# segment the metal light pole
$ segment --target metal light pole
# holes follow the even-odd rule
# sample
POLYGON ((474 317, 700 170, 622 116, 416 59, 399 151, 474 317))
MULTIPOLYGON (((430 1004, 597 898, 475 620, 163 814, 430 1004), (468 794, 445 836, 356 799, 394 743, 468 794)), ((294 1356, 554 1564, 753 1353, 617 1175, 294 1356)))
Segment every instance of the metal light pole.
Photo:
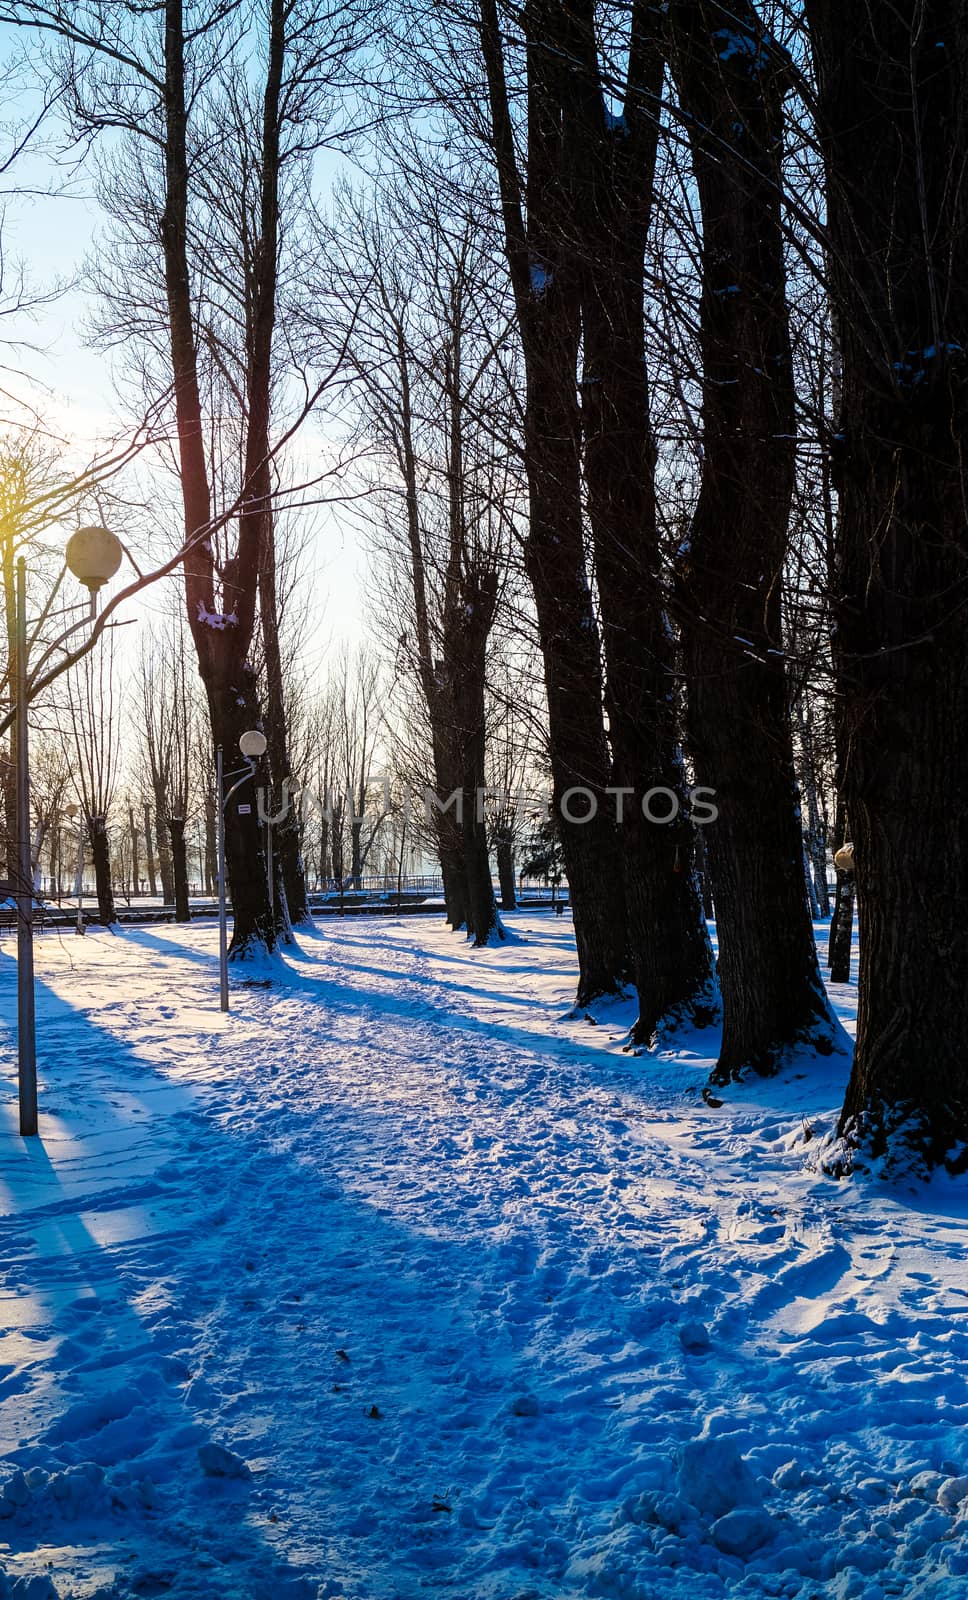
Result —
MULTIPOLYGON (((15 658, 12 675, 16 729, 16 798, 18 966, 18 1088, 20 1133, 27 1138, 38 1134, 38 1109, 33 946, 33 860, 31 844, 28 715, 30 692, 26 598, 26 561, 22 556, 17 559, 15 591, 15 658)), ((118 571, 123 553, 120 541, 104 527, 80 528, 69 540, 65 554, 65 565, 90 591, 90 607, 85 617, 70 625, 46 651, 43 660, 95 614, 97 591, 118 571)), ((43 621, 53 614, 49 609, 63 577, 63 570, 35 626, 34 641, 43 621)))
POLYGON ((18 946, 18 1077, 20 1132, 25 1137, 36 1136, 38 1127, 33 949, 33 871, 31 847, 27 706, 28 702, 26 590, 26 561, 21 556, 17 561, 16 584, 16 655, 15 680, 16 721, 16 813, 18 874, 17 878, 18 946))
POLYGON ((218 877, 220 1005, 221 1012, 229 1011, 227 916, 225 869, 225 807, 238 788, 255 775, 257 758, 264 754, 268 742, 260 730, 248 730, 240 736, 239 745, 246 767, 240 777, 236 772, 229 775, 238 779, 224 794, 223 752, 221 744, 216 749, 216 790, 218 877))

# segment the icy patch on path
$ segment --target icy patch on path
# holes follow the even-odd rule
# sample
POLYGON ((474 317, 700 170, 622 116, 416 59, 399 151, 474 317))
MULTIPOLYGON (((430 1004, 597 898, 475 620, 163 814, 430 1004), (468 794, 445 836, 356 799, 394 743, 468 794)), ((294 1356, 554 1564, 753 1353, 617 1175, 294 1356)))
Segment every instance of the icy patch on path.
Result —
MULTIPOLYGON (((914 1197, 830 1182, 804 1168, 805 1133, 822 1134, 842 1091, 843 1062, 741 1091, 715 1110, 698 1098, 716 1040, 698 1033, 675 1055, 625 1055, 622 1006, 570 1019, 575 963, 569 924, 534 914, 512 919, 528 942, 480 952, 425 920, 355 919, 302 939, 288 984, 234 989, 230 1018, 218 1015, 214 928, 134 930, 112 941, 40 941, 43 1143, 26 1155, 5 1102, 1 1417, 5 1428, 0 1560, 12 1575, 51 1572, 59 1593, 297 1600, 411 1600, 425 1592, 462 1600, 702 1599, 727 1594, 879 1600, 908 1592, 948 1600, 968 1589, 968 1504, 951 1484, 966 1470, 968 1292, 963 1208, 955 1186, 914 1197)), ((0 946, 0 994, 9 1017, 14 964, 0 946)))

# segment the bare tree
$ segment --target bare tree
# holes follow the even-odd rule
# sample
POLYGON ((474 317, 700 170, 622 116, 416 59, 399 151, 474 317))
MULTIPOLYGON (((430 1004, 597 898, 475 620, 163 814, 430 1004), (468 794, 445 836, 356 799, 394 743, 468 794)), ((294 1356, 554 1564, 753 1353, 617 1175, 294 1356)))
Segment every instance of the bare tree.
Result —
POLYGON ((398 666, 405 663, 421 688, 429 721, 434 785, 439 801, 435 824, 449 920, 483 946, 500 927, 492 886, 482 796, 486 781, 486 682, 488 645, 506 569, 515 487, 506 462, 502 463, 485 421, 506 383, 495 350, 504 327, 495 328, 487 291, 495 270, 482 247, 480 220, 472 205, 457 213, 444 204, 430 168, 421 168, 418 157, 408 182, 382 188, 375 206, 362 207, 344 193, 340 219, 352 233, 348 256, 355 283, 370 285, 364 308, 356 312, 349 348, 362 427, 375 443, 382 492, 371 499, 390 588, 398 666))
MULTIPOLYGON (((172 404, 188 558, 183 564, 188 622, 206 690, 214 740, 231 756, 243 731, 260 720, 260 703, 250 659, 260 594, 272 633, 272 568, 273 352, 279 289, 280 217, 283 203, 294 199, 333 120, 333 86, 353 45, 354 10, 306 0, 271 0, 266 10, 214 2, 187 15, 181 0, 167 0, 159 9, 91 0, 84 5, 26 4, 10 19, 50 34, 61 45, 57 65, 78 130, 89 136, 108 126, 127 135, 102 194, 120 229, 113 289, 118 302, 131 312, 126 329, 142 339, 144 376, 162 404, 172 404), (231 172, 238 227, 233 234, 210 202, 225 147, 226 104, 239 114, 227 121, 238 132, 256 105, 259 136, 247 173, 240 165, 231 172), (222 466, 221 441, 212 439, 202 397, 214 372, 223 396, 232 396, 239 469, 228 504, 218 511, 214 498, 222 466), (215 332, 234 322, 243 381, 234 383, 215 332), (260 55, 265 66, 252 101, 240 86, 251 83, 260 55), (218 534, 232 524, 236 532, 229 549, 217 548, 218 534)), ((268 902, 264 856, 256 811, 234 808, 227 820, 227 858, 235 919, 232 954, 275 942, 275 918, 268 902)), ((297 405, 287 435, 311 409, 316 390, 297 405)))
POLYGON ((345 648, 338 660, 332 682, 336 720, 333 735, 334 780, 339 786, 338 803, 342 817, 348 818, 350 854, 348 876, 351 886, 358 889, 384 815, 384 803, 375 780, 375 761, 384 732, 383 691, 379 664, 366 648, 362 647, 352 654, 345 648))

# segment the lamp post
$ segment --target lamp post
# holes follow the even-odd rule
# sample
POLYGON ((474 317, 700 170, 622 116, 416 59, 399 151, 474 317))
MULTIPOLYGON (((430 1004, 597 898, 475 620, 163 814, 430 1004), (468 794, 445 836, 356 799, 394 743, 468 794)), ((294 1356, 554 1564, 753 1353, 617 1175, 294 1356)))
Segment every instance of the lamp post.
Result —
POLYGON ((16 782, 18 957, 18 1084, 20 1132, 24 1137, 36 1136, 38 1123, 33 954, 33 877, 31 848, 27 702, 28 690, 26 595, 26 561, 21 556, 17 562, 16 585, 16 661, 14 677, 16 716, 16 782))
POLYGON ((227 912, 225 872, 225 808, 232 796, 242 784, 254 777, 257 759, 263 755, 267 747, 266 737, 260 730, 246 730, 239 739, 239 749, 246 763, 245 769, 227 775, 237 780, 226 794, 224 790, 223 750, 221 745, 217 746, 216 759, 217 866, 218 880, 220 1007, 221 1012, 229 1011, 227 912))
MULTIPOLYGON (((17 560, 15 594, 15 657, 12 674, 16 728, 16 803, 18 947, 18 1088, 20 1131, 23 1137, 37 1136, 38 1124, 33 945, 33 866, 31 846, 28 711, 30 693, 28 631, 26 608, 26 560, 21 556, 17 560)), ((65 566, 88 588, 91 603, 84 617, 70 625, 44 653, 46 658, 72 633, 95 616, 98 590, 117 572, 124 554, 119 540, 105 528, 85 526, 72 535, 65 552, 65 566)), ((52 594, 36 627, 34 637, 49 613, 52 594)), ((53 592, 59 588, 62 572, 53 592)))

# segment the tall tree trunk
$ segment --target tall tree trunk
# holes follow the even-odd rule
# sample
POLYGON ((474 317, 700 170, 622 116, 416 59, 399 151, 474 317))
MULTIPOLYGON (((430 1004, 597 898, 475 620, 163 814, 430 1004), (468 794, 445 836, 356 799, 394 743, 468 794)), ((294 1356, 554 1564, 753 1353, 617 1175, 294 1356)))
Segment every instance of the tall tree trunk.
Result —
POLYGON ((837 870, 837 915, 836 926, 831 936, 830 978, 833 983, 849 983, 853 927, 855 880, 854 873, 837 870))
POLYGON ((87 819, 89 837, 91 844, 95 874, 99 921, 105 926, 112 926, 116 920, 115 903, 112 883, 109 844, 105 817, 93 816, 87 819))
POLYGON ((453 696, 461 754, 462 836, 467 932, 477 948, 485 946, 495 931, 505 937, 496 909, 482 801, 486 785, 485 734, 486 645, 497 600, 497 576, 492 572, 482 573, 474 568, 465 571, 459 594, 459 620, 454 618, 450 632, 454 635, 453 696))
POLYGON ((517 902, 513 838, 508 834, 498 833, 495 843, 495 848, 501 897, 501 909, 505 911, 516 910, 517 902))
POLYGON ((173 904, 175 890, 167 823, 167 797, 163 778, 158 777, 154 785, 155 803, 154 814, 155 836, 162 897, 165 904, 173 904))
POLYGON ((487 644, 497 604, 498 575, 484 553, 475 546, 469 532, 464 457, 463 330, 462 324, 464 281, 452 284, 452 320, 444 361, 444 383, 449 422, 447 461, 449 550, 442 621, 442 647, 462 800, 461 833, 466 929, 476 948, 485 946, 495 930, 504 938, 494 899, 483 807, 486 773, 485 750, 487 644))
POLYGON ((469 897, 465 869, 465 862, 461 834, 448 819, 444 819, 443 823, 437 825, 438 854, 441 870, 446 920, 453 930, 463 929, 467 923, 469 897))
POLYGON ((215 893, 217 886, 217 829, 216 804, 214 793, 209 793, 207 786, 204 801, 204 877, 206 895, 215 893))
MULTIPOLYGON (((847 842, 846 810, 843 799, 842 772, 838 779, 838 785, 832 846, 835 855, 847 842)), ((841 875, 837 874, 835 881, 834 903, 828 938, 827 963, 829 968, 833 963, 833 954, 842 896, 841 875)))
POLYGON ((675 662, 660 564, 644 336, 643 281, 658 136, 654 105, 661 93, 665 60, 662 15, 641 1, 633 7, 626 97, 621 119, 608 114, 600 75, 593 0, 579 0, 568 8, 573 30, 571 88, 564 98, 565 153, 575 198, 572 225, 580 272, 584 357, 582 400, 587 493, 601 612, 613 785, 619 793, 629 935, 640 1008, 633 1036, 644 1044, 678 1024, 709 1023, 717 1011, 711 947, 701 908, 679 747, 675 662), (656 788, 673 797, 654 806, 645 798, 656 788), (659 816, 675 815, 664 823, 649 820, 642 803, 659 816))
MULTIPOLYGON (((275 920, 268 898, 263 826, 259 824, 256 793, 257 778, 243 783, 226 806, 225 821, 226 864, 233 912, 233 932, 229 954, 244 955, 260 943, 271 950, 275 942, 275 920)), ((238 740, 245 731, 259 726, 261 716, 254 670, 246 664, 236 681, 220 683, 209 697, 209 710, 216 747, 221 743, 226 777, 226 794, 234 781, 228 774, 244 771, 238 740)))
POLYGON ((463 794, 454 727, 454 712, 447 689, 443 682, 443 667, 441 663, 434 688, 431 717, 435 789, 437 803, 432 812, 432 825, 437 843, 437 855, 440 863, 447 923, 455 930, 465 927, 468 914, 468 891, 463 841, 462 814, 456 812, 452 797, 458 795, 463 809, 463 794))
POLYGON ((814 734, 814 715, 809 696, 805 694, 799 719, 803 762, 803 773, 801 787, 807 810, 806 844, 818 913, 823 918, 830 916, 830 910, 826 860, 826 826, 820 805, 821 773, 818 765, 814 734))
POLYGON ((714 920, 715 910, 710 887, 704 827, 697 827, 694 837, 695 857, 696 868, 704 917, 708 921, 714 920))
POLYGON ((575 252, 567 243, 567 206, 562 166, 561 111, 566 82, 554 43, 563 23, 552 0, 528 0, 524 15, 528 62, 528 168, 525 209, 518 172, 496 0, 480 0, 483 48, 507 256, 525 362, 525 457, 529 497, 529 526, 524 559, 535 602, 548 705, 552 788, 572 906, 579 962, 578 1005, 620 991, 629 973, 621 860, 609 799, 610 763, 605 735, 599 638, 585 563, 580 472, 580 428, 577 395, 580 289, 575 252))
POLYGON ((131 841, 132 861, 131 871, 133 892, 137 894, 140 889, 139 836, 135 820, 134 806, 128 808, 129 832, 131 841))
POLYGON ((820 907, 814 885, 810 859, 808 853, 806 837, 802 841, 802 866, 804 881, 811 915, 814 920, 820 919, 820 907))
POLYGON ((968 789, 968 655, 964 644, 968 587, 964 497, 968 412, 968 200, 964 180, 968 151, 968 16, 959 0, 907 0, 874 9, 858 0, 808 0, 826 164, 832 286, 842 353, 842 402, 833 443, 840 513, 837 531, 839 699, 843 747, 849 751, 843 780, 856 868, 860 937, 857 1049, 840 1127, 849 1144, 913 1147, 926 1163, 964 1167, 968 1118, 968 918, 968 851, 957 825, 968 789))
POLYGON ((702 219, 701 347, 703 364, 703 460, 700 494, 679 576, 690 742, 700 782, 715 789, 719 815, 705 837, 716 910, 724 1029, 715 1077, 723 1082, 749 1066, 764 1074, 776 1071, 790 1048, 803 1043, 829 1052, 837 1033, 819 973, 804 883, 781 631, 780 592, 794 479, 795 413, 781 219, 782 102, 787 58, 765 33, 751 0, 685 0, 670 7, 673 70, 690 137, 702 219))
POLYGON ((352 886, 358 890, 362 888, 362 835, 363 825, 362 806, 360 813, 355 812, 355 804, 350 826, 351 862, 351 872, 352 886))
POLYGON ((59 898, 60 892, 62 830, 59 823, 56 818, 50 834, 49 850, 50 892, 52 896, 59 898))
MULTIPOLYGON (((254 630, 261 545, 269 490, 268 427, 272 319, 261 298, 275 290, 275 212, 267 218, 273 230, 268 240, 263 224, 262 247, 272 259, 262 264, 258 303, 250 309, 252 338, 247 361, 247 423, 243 497, 235 556, 227 563, 221 605, 216 604, 214 552, 210 536, 212 506, 199 385, 194 312, 188 254, 189 183, 187 66, 183 0, 165 0, 164 170, 166 198, 159 229, 163 252, 185 537, 189 549, 183 564, 187 613, 210 714, 214 747, 222 745, 227 769, 233 768, 240 734, 252 725, 255 697, 247 658, 254 630)), ((242 812, 237 798, 228 810, 225 827, 227 872, 234 914, 231 955, 241 958, 260 944, 273 949, 275 931, 253 794, 251 813, 242 812)), ((281 74, 279 26, 280 0, 272 0, 271 64, 267 73, 267 96, 278 96, 281 74)), ((266 157, 278 172, 278 147, 266 157)))
POLYGON ((168 818, 168 829, 170 836, 175 912, 175 922, 186 923, 190 921, 189 890, 184 818, 172 817, 168 818))
POLYGON ((151 809, 150 803, 145 801, 143 805, 144 831, 146 859, 146 869, 148 877, 150 896, 155 897, 157 893, 157 882, 154 856, 152 842, 151 809))
MULTIPOLYGON (((259 573, 260 615, 265 666, 266 694, 265 730, 267 739, 269 764, 274 790, 281 804, 284 783, 292 777, 279 631, 274 524, 271 513, 267 510, 259 573)), ((312 919, 308 903, 302 849, 301 817, 298 807, 290 804, 280 821, 273 826, 273 841, 283 884, 289 925, 311 924, 312 919)), ((278 932, 284 933, 289 931, 277 917, 278 932)))
POLYGON ((498 917, 492 880, 485 825, 468 807, 465 811, 464 832, 464 870, 468 896, 466 925, 469 937, 477 948, 488 944, 493 933, 497 932, 503 940, 505 933, 498 917))
POLYGON ((319 871, 320 887, 324 889, 331 874, 330 867, 330 829, 328 820, 325 813, 321 816, 320 825, 319 862, 319 871))

